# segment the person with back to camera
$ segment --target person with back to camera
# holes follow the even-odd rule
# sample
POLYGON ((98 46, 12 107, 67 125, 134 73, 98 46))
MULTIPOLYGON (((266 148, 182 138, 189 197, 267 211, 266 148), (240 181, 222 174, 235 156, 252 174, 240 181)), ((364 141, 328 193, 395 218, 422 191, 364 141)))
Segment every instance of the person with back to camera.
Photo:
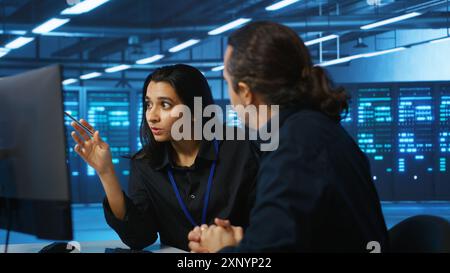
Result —
POLYGON ((368 159, 341 125, 340 120, 348 108, 348 96, 342 88, 335 88, 322 68, 313 64, 307 48, 298 35, 288 27, 273 22, 253 22, 234 32, 229 38, 224 60, 224 77, 228 84, 230 101, 234 105, 279 105, 280 111, 266 116, 257 114, 258 120, 247 125, 253 128, 263 126, 271 119, 279 118, 279 145, 276 150, 264 152, 260 159, 260 166, 257 176, 257 191, 255 204, 251 212, 249 226, 245 231, 229 219, 216 219, 214 225, 194 228, 188 235, 192 252, 368 252, 367 246, 376 242, 384 252, 389 248, 387 231, 378 195, 373 183, 368 159))

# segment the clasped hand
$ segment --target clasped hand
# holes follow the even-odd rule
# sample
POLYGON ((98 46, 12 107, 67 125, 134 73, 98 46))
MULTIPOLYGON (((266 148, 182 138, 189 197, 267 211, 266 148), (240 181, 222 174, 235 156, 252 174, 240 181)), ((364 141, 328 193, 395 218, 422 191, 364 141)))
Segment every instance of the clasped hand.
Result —
POLYGON ((232 226, 228 220, 224 220, 216 218, 215 220, 215 224, 209 226, 205 225, 195 227, 188 235, 189 243, 189 247, 193 253, 210 253, 217 252, 225 247, 231 246, 235 246, 242 240, 243 236, 243 231, 242 227, 232 226))

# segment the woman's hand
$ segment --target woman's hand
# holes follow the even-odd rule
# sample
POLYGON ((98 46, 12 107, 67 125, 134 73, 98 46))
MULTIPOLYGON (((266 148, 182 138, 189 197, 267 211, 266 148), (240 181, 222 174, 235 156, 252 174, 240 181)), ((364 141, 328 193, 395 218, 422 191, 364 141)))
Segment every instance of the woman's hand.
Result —
POLYGON ((196 227, 188 234, 189 246, 192 252, 199 253, 216 252, 227 246, 235 246, 242 240, 243 236, 243 231, 242 227, 232 226, 228 220, 223 220, 216 218, 215 221, 216 225, 196 227))
POLYGON ((192 253, 209 253, 209 250, 206 248, 201 246, 200 244, 202 232, 208 229, 208 225, 203 225, 200 227, 196 226, 188 235, 189 244, 189 248, 190 248, 192 253))
POLYGON ((123 220, 126 214, 126 206, 124 196, 118 179, 114 171, 114 167, 112 161, 112 157, 109 145, 101 139, 98 131, 95 131, 93 127, 85 120, 81 119, 80 123, 87 127, 92 132, 94 132, 93 139, 85 132, 83 128, 74 122, 70 123, 76 131, 71 133, 71 135, 77 144, 74 147, 75 152, 90 166, 95 169, 102 182, 110 208, 117 219, 123 220))
POLYGON ((94 130, 94 128, 85 120, 81 119, 79 122, 88 128, 93 132, 95 132, 92 138, 86 133, 83 128, 74 122, 71 123, 72 127, 77 131, 70 134, 76 143, 77 143, 74 148, 75 152, 89 165, 96 170, 99 175, 107 174, 114 171, 112 160, 112 156, 110 150, 109 145, 101 139, 99 132, 94 130))

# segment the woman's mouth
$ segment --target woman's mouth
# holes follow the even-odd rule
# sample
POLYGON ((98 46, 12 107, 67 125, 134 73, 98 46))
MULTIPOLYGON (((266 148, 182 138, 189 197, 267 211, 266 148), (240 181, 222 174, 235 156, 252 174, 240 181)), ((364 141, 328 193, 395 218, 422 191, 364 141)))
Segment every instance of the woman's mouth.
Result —
POLYGON ((160 128, 154 127, 152 127, 150 128, 154 136, 155 135, 161 135, 163 130, 160 128))

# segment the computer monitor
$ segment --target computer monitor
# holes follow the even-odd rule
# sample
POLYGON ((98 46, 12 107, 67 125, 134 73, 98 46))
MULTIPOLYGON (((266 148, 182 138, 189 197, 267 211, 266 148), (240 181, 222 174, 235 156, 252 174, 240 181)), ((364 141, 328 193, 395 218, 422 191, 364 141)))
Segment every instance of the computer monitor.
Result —
POLYGON ((63 108, 63 96, 61 86, 61 66, 52 66, 31 71, 15 76, 0 78, 0 228, 36 235, 38 238, 53 240, 72 240, 71 196, 68 172, 68 165, 66 161, 66 145, 63 108))

